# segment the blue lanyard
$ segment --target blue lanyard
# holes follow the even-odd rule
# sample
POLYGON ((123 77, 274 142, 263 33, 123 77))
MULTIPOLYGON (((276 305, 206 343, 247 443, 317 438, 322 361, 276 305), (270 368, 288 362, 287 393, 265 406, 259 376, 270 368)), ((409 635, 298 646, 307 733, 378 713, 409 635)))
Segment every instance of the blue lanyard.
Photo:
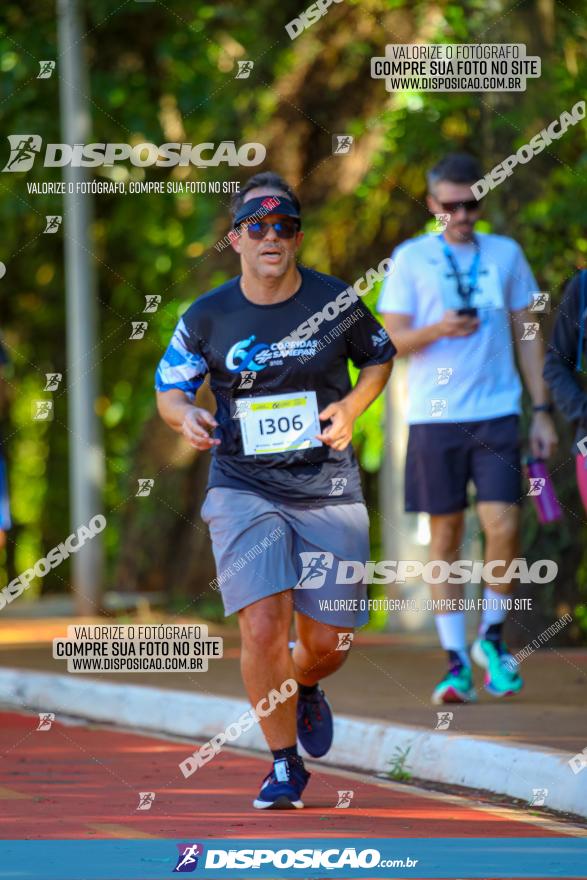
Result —
POLYGON ((472 295, 476 289, 479 272, 480 258, 480 246, 477 238, 473 235, 473 243, 475 247, 475 255, 471 265, 468 271, 468 284, 466 288, 463 284, 460 272, 455 258, 451 250, 444 237, 444 233, 439 235, 442 242, 444 254, 455 276, 458 293, 466 306, 470 303, 472 295))

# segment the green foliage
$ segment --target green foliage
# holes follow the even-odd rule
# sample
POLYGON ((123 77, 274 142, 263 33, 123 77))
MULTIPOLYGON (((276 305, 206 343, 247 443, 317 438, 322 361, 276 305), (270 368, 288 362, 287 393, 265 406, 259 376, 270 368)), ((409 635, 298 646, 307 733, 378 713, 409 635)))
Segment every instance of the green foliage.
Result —
POLYGON ((412 778, 412 774, 407 770, 406 766, 409 753, 411 750, 411 746, 403 750, 398 746, 394 751, 390 764, 390 768, 387 774, 393 781, 408 781, 412 778))

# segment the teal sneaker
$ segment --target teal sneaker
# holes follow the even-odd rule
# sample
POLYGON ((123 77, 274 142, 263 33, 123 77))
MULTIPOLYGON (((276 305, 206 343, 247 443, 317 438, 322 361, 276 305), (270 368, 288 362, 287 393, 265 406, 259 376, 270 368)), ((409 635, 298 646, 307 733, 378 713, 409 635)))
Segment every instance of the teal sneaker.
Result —
POLYGON ((518 664, 508 652, 502 642, 498 648, 495 642, 479 637, 472 646, 471 654, 473 661, 486 670, 484 685, 486 691, 494 696, 500 697, 517 693, 523 688, 523 681, 518 671, 518 664))
POLYGON ((472 670, 468 665, 456 664, 451 667, 446 675, 435 689, 432 695, 432 703, 436 705, 448 703, 467 703, 477 701, 477 695, 473 685, 472 670))

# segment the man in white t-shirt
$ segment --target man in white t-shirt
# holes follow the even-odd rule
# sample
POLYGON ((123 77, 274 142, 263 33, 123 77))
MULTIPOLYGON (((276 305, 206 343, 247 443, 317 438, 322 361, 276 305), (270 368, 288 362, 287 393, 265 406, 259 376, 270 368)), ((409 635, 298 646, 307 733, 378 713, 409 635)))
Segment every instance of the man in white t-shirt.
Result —
MULTIPOLYGON (((504 560, 492 568, 498 582, 519 552, 519 506, 522 499, 519 418, 522 387, 514 357, 513 335, 521 372, 534 407, 528 445, 533 457, 548 458, 557 442, 547 390, 542 378, 543 346, 535 315, 529 310, 538 287, 520 246, 508 237, 474 232, 481 208, 470 186, 484 175, 475 159, 467 154, 451 154, 439 162, 428 174, 428 208, 447 223, 443 233, 420 236, 399 246, 393 254, 394 266, 382 289, 379 307, 399 356, 408 356, 408 422, 410 426, 405 479, 406 511, 430 513, 430 558, 451 563, 461 556, 468 482, 475 484, 478 515, 485 539, 485 562, 504 560)), ((447 583, 431 585, 433 599, 451 600, 435 618, 440 641, 449 656, 449 671, 433 691, 433 703, 468 702, 476 699, 466 635, 465 610, 458 610, 464 586, 447 583)), ((485 669, 485 688, 495 696, 519 692, 523 682, 501 638, 507 603, 501 599, 514 589, 509 582, 484 585, 484 604, 479 635, 472 648, 472 658, 485 669)))

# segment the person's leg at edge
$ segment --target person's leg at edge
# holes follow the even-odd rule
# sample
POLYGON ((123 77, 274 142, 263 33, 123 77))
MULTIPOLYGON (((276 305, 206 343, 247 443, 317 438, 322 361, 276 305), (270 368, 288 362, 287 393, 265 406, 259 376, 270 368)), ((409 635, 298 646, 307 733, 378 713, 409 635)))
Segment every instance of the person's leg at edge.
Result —
MULTIPOLYGON (((486 670, 485 687, 493 695, 498 696, 518 692, 522 686, 522 681, 503 642, 502 630, 508 613, 506 605, 501 601, 514 593, 514 585, 510 583, 485 583, 483 598, 487 601, 482 614, 478 638, 473 645, 473 659, 486 670)), ((478 502, 477 509, 481 527, 485 536, 485 564, 503 561, 501 565, 493 564, 494 578, 502 578, 511 563, 519 554, 520 509, 518 505, 505 502, 493 501, 489 502, 478 502)))
MULTIPOLYGON (((519 554, 519 534, 520 512, 518 505, 502 502, 478 502, 477 509, 481 527, 485 536, 485 564, 503 559, 504 564, 500 566, 494 565, 493 572, 496 578, 502 578, 513 559, 519 554)), ((500 603, 489 601, 487 610, 482 613, 480 634, 486 636, 489 630, 495 631, 494 627, 503 626, 508 612, 502 608, 500 603), (499 609, 493 606, 500 604, 499 609)), ((510 583, 492 583, 485 586, 484 598, 494 599, 495 594, 508 597, 514 592, 514 585, 510 583)))
POLYGON ((301 613, 295 612, 297 638, 293 652, 293 661, 295 666, 297 683, 307 688, 313 688, 321 679, 330 675, 339 669, 347 658, 349 650, 337 650, 339 642, 339 633, 354 633, 352 628, 327 624, 313 619, 301 613))
MULTIPOLYGON (((268 695, 273 691, 280 691, 284 682, 295 679, 294 664, 287 644, 293 609, 291 591, 287 590, 252 603, 239 612, 239 623, 241 634, 241 670, 244 683, 253 708, 261 702, 264 709, 268 708, 268 695)), ((273 755, 273 768, 265 778, 253 806, 258 809, 288 809, 304 807, 301 796, 310 777, 297 750, 296 723, 297 693, 281 701, 277 701, 272 711, 265 715, 258 714, 264 736, 273 755)))
MULTIPOLYGON (((437 704, 452 702, 469 702, 477 698, 473 686, 467 643, 466 628, 466 616, 464 611, 438 608, 435 612, 435 622, 441 645, 448 655, 449 671, 434 690, 432 697, 433 702, 437 704)), ((430 559, 444 561, 451 564, 458 558, 464 534, 464 510, 451 513, 430 516, 430 559)), ((447 600, 452 602, 464 598, 464 589, 462 585, 446 583, 431 584, 431 596, 434 601, 447 600)))
POLYGON ((297 638, 292 655, 299 687, 299 694, 297 710, 297 727, 298 737, 305 750, 313 757, 322 757, 331 747, 334 731, 334 724, 332 711, 324 693, 318 684, 320 680, 330 675, 342 666, 348 655, 352 639, 344 649, 340 650, 345 634, 353 634, 353 628, 325 623, 300 612, 295 613, 297 638))
MULTIPOLYGON (((279 690, 287 679, 296 679, 294 665, 288 645, 288 638, 293 612, 293 604, 290 590, 263 598, 239 611, 239 623, 241 635, 241 673, 251 704, 255 707, 273 689, 279 690)), ((275 710, 265 717, 260 717, 260 724, 269 748, 273 751, 289 748, 296 745, 296 698, 292 697, 276 705, 275 710)))

